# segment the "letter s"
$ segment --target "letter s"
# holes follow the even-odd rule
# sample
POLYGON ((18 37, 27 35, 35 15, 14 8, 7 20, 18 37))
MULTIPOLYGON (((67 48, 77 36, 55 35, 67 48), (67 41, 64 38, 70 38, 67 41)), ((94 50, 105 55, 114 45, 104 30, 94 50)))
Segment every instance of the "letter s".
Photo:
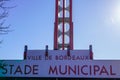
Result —
POLYGON ((7 74, 7 69, 4 65, 2 68, 3 71, 2 74, 7 74))

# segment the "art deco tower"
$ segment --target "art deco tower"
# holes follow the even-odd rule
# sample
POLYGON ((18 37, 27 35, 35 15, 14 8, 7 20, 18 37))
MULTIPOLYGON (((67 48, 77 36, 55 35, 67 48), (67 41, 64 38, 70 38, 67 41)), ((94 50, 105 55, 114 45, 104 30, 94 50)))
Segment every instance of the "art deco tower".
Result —
POLYGON ((55 24, 54 29, 54 50, 65 50, 69 47, 70 50, 73 50, 73 29, 72 14, 72 0, 56 0, 56 4, 55 15, 55 21, 54 26, 55 24))

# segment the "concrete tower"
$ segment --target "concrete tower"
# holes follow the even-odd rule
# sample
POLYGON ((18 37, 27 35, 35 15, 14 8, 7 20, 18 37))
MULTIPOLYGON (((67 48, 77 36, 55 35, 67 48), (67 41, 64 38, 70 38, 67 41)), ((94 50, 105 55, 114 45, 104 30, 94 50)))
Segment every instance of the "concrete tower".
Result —
POLYGON ((68 48, 71 50, 73 50, 73 29, 72 14, 72 0, 56 0, 55 4, 56 2, 55 17, 55 21, 54 26, 55 24, 54 29, 54 50, 66 50, 68 48))

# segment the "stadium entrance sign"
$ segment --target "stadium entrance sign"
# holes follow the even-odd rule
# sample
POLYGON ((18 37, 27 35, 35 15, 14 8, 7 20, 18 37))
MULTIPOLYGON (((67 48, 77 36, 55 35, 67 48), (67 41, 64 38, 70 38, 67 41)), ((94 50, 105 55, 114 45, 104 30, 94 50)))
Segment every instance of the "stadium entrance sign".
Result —
POLYGON ((90 61, 92 60, 84 61, 78 61, 80 60, 73 61, 71 60, 61 61, 62 60, 56 61, 57 60, 53 61, 44 60, 40 61, 32 61, 26 60, 22 61, 22 60, 20 61, 1 61, 0 64, 1 65, 0 70, 0 77, 42 77, 40 78, 45 77, 54 77, 59 78, 63 77, 70 78, 72 77, 77 78, 120 78, 120 61, 110 61, 104 60, 98 61, 100 60, 96 60, 90 61))

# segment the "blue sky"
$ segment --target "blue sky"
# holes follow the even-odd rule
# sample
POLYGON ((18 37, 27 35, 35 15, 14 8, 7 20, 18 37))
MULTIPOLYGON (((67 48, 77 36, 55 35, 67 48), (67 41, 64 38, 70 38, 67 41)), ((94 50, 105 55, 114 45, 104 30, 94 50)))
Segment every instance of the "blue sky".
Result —
MULTIPOLYGON (((74 49, 88 49, 90 44, 92 44, 93 45, 94 59, 120 59, 120 47, 119 49, 120 43, 120 0, 73 0, 73 12, 74 32, 74 49)), ((54 24, 55 4, 55 0, 14 0, 8 5, 16 5, 18 6, 10 10, 10 12, 9 16, 6 21, 6 25, 11 23, 11 29, 15 31, 11 32, 7 35, 1 35, 0 38, 4 40, 4 41, 0 46, 0 59, 23 59, 24 45, 28 45, 29 50, 30 49, 44 49, 45 45, 49 45, 49 49, 53 49, 53 34, 54 24)))

